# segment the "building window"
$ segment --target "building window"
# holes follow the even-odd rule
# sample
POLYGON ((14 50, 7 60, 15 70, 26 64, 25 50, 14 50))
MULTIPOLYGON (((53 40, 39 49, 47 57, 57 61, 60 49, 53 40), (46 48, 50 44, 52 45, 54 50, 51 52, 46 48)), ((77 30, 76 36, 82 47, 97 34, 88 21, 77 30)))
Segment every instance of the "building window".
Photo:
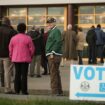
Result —
POLYGON ((31 26, 32 28, 32 25, 40 26, 44 27, 42 26, 45 26, 46 20, 46 8, 36 8, 32 7, 34 8, 28 8, 28 30, 29 30, 31 26))
POLYGON ((48 7, 48 17, 52 17, 53 14, 53 16, 56 20, 57 21, 57 25, 60 29, 62 32, 64 30, 64 26, 65 18, 64 12, 65 8, 63 7, 48 7))
POLYGON ((27 9, 25 8, 9 8, 9 14, 8 12, 9 16, 10 20, 11 20, 11 24, 12 24, 15 29, 17 27, 15 26, 19 23, 22 23, 20 22, 26 23, 26 21, 27 9))
POLYGON ((21 8, 17 7, 19 8, 8 8, 8 16, 10 19, 13 26, 14 27, 16 28, 17 24, 21 22, 25 23, 27 26, 27 30, 31 30, 29 29, 34 25, 43 27, 46 26, 46 21, 48 17, 54 17, 57 21, 57 25, 60 29, 62 32, 65 28, 66 30, 67 21, 66 23, 67 18, 67 15, 64 15, 67 13, 66 9, 67 11, 66 7, 31 7, 21 8))
POLYGON ((99 13, 104 14, 105 14, 105 6, 96 6, 95 9, 95 13, 97 14, 101 14, 99 13))
POLYGON ((92 6, 81 6, 79 9, 79 13, 82 14, 93 14, 94 12, 94 7, 92 6))
POLYGON ((48 7, 48 15, 64 15, 64 7, 48 7))
MULTIPOLYGON (((74 14, 77 16, 78 16, 78 23, 77 23, 81 28, 82 26, 84 31, 85 29, 88 30, 92 25, 97 26, 97 24, 101 24, 102 28, 104 28, 105 30, 105 5, 100 5, 98 6, 79 6, 78 10, 78 14, 74 14)), ((87 33, 86 30, 85 32, 87 33)))
POLYGON ((84 15, 86 16, 81 15, 80 17, 79 15, 79 24, 94 24, 94 16, 92 15, 84 15))
POLYGON ((101 16, 103 15, 96 15, 95 18, 95 23, 97 24, 101 23, 99 24, 105 24, 105 15, 101 16))

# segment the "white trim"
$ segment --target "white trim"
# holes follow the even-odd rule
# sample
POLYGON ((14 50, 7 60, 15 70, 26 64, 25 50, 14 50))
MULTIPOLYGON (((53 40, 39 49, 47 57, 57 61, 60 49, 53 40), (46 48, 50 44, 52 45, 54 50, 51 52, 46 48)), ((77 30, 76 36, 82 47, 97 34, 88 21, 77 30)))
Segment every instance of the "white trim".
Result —
POLYGON ((57 27, 55 26, 51 29, 53 30, 57 27))
POLYGON ((47 53, 46 56, 48 56, 54 53, 47 53))
POLYGON ((51 52, 56 55, 60 55, 61 57, 62 54, 57 53, 54 51, 51 52))

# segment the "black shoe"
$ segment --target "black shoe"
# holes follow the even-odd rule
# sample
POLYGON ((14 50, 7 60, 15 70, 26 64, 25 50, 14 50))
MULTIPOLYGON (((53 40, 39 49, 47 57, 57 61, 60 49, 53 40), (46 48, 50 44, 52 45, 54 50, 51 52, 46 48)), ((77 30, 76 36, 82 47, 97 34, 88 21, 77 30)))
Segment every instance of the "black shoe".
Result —
POLYGON ((64 94, 62 93, 58 93, 56 94, 52 94, 52 96, 64 96, 64 94))
POLYGON ((34 74, 33 74, 31 75, 30 76, 30 77, 34 77, 34 74))
POLYGON ((42 76, 40 75, 36 75, 37 78, 40 78, 42 76))
POLYGON ((6 94, 16 94, 14 92, 10 91, 6 92, 4 93, 6 94))
POLYGON ((1 84, 1 87, 4 87, 4 84, 1 84))
POLYGON ((15 92, 14 94, 18 95, 20 94, 15 92))
POLYGON ((49 74, 45 72, 43 73, 42 74, 42 75, 46 75, 49 74))
POLYGON ((100 63, 104 63, 104 61, 100 61, 100 63))
POLYGON ((62 93, 60 94, 56 94, 56 96, 64 96, 62 93))
POLYGON ((23 91, 22 95, 29 95, 29 93, 27 92, 24 93, 23 91))
POLYGON ((93 63, 89 61, 88 64, 92 64, 93 63))

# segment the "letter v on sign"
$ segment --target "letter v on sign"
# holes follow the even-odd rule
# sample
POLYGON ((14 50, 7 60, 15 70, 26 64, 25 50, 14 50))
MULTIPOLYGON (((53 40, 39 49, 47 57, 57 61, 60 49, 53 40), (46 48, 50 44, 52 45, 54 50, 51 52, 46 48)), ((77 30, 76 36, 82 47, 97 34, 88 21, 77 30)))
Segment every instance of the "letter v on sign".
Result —
POLYGON ((75 76, 75 78, 79 80, 80 79, 83 68, 83 67, 76 68, 78 67, 74 66, 73 65, 73 69, 75 76))

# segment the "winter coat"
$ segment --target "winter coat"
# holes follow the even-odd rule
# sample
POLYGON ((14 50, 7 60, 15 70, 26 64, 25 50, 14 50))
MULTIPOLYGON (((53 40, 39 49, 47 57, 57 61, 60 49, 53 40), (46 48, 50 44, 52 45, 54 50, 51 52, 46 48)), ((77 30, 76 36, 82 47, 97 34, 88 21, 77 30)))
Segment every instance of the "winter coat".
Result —
POLYGON ((96 43, 96 45, 104 45, 103 36, 103 32, 100 28, 96 28, 95 30, 97 38, 96 43))
POLYGON ((96 42, 97 38, 96 33, 94 29, 90 29, 87 33, 86 38, 86 42, 90 45, 96 45, 96 42))
POLYGON ((35 55, 41 55, 44 50, 44 44, 43 37, 39 32, 39 31, 32 30, 27 33, 30 37, 31 36, 33 42, 36 50, 34 54, 35 55))
POLYGON ((12 27, 5 24, 4 24, 0 26, 0 57, 4 57, 2 58, 7 57, 9 57, 9 51, 8 47, 10 40, 12 37, 13 36, 18 33, 12 28, 12 27))
POLYGON ((13 62, 21 62, 19 63, 23 62, 27 62, 28 63, 32 61, 32 58, 34 54, 34 49, 35 51, 34 45, 32 41, 31 37, 27 36, 26 34, 20 33, 16 35, 17 36, 12 37, 11 41, 10 39, 9 50, 9 54, 12 61, 13 62))
POLYGON ((63 43, 62 48, 63 55, 61 56, 65 57, 64 53, 65 41, 66 43, 65 39, 66 31, 63 31, 62 34, 62 39, 63 43))
POLYGON ((67 59, 69 59, 72 60, 70 59, 77 60, 77 52, 76 48, 77 44, 77 37, 76 32, 71 30, 67 30, 65 33, 64 44, 65 42, 64 47, 64 57, 67 59))
POLYGON ((85 39, 84 34, 83 32, 78 32, 77 39, 77 44, 76 49, 79 50, 83 50, 84 46, 85 39))
POLYGON ((62 53, 62 38, 60 30, 56 27, 55 27, 50 31, 48 33, 48 37, 46 45, 46 56, 50 55, 51 54, 60 55, 61 57, 62 53))

